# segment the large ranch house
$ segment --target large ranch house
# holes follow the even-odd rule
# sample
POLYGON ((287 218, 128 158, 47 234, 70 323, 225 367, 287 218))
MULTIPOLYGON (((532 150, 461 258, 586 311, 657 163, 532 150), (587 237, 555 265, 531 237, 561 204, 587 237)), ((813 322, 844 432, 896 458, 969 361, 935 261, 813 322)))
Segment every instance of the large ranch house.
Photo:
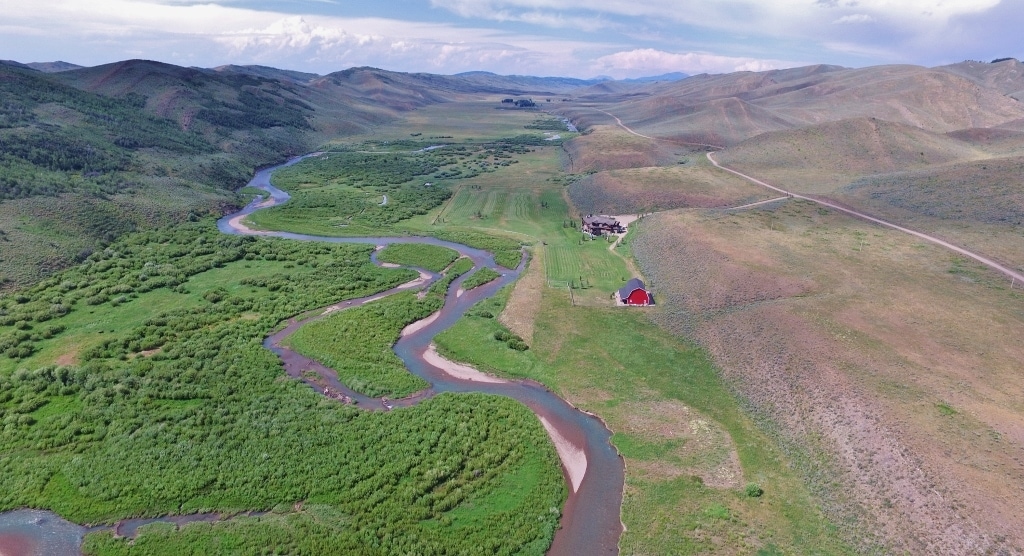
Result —
POLYGON ((601 215, 591 215, 582 217, 581 227, 583 232, 591 234, 593 236, 600 236, 606 233, 625 233, 626 229, 622 226, 618 220, 611 216, 601 215))

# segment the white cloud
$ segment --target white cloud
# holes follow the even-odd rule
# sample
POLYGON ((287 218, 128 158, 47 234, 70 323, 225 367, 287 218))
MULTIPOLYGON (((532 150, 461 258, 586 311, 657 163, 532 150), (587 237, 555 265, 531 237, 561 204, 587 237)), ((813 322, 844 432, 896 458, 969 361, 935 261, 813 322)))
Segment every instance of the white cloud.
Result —
POLYGON ((834 24, 852 24, 867 23, 875 21, 875 18, 866 14, 851 14, 840 17, 832 22, 834 24))
MULTIPOLYGON (((260 63, 323 73, 357 65, 373 65, 395 70, 446 73, 478 69, 497 72, 588 77, 601 73, 630 77, 667 71, 708 72, 766 69, 793 64, 784 60, 807 59, 845 64, 927 60, 933 51, 983 59, 987 56, 1015 54, 1004 45, 993 55, 990 27, 1013 28, 1001 14, 1023 12, 1006 2, 991 10, 1000 0, 621 0, 492 0, 430 0, 437 9, 426 22, 390 17, 353 17, 310 14, 299 16, 278 11, 247 8, 254 0, 0 0, 0 34, 4 39, 4 57, 26 60, 62 59, 91 65, 133 57, 186 61, 190 64, 212 66, 224 63, 260 63), (452 22, 439 22, 446 15, 452 22)), ((346 1, 325 11, 344 14, 346 1)), ((287 8, 301 11, 304 2, 290 2, 287 8)), ((420 14, 407 10, 409 19, 420 14)), ((1000 45, 1016 43, 1007 38, 1000 45)))
MULTIPOLYGON (((228 62, 272 64, 324 73, 358 65, 372 65, 403 71, 431 71, 443 73, 482 69, 499 72, 537 73, 574 75, 583 65, 572 53, 589 48, 607 48, 608 45, 576 42, 557 38, 516 34, 485 27, 466 28, 445 23, 428 23, 382 18, 351 18, 314 15, 296 16, 215 4, 157 3, 153 0, 96 0, 86 3, 43 0, 16 2, 0 0, 4 15, 4 36, 22 38, 11 42, 20 44, 27 58, 63 58, 89 64, 110 62, 132 56, 169 60, 174 52, 174 59, 210 66, 228 62), (64 46, 65 52, 47 56, 58 45, 64 46)), ((18 57, 13 49, 6 56, 18 57)))
POLYGON ((463 17, 484 18, 509 18, 515 12, 525 13, 534 12, 587 13, 634 17, 649 17, 680 22, 714 24, 709 14, 727 15, 729 20, 738 21, 768 16, 773 20, 792 16, 803 20, 816 8, 847 11, 854 8, 859 12, 900 19, 936 18, 944 20, 952 17, 983 12, 999 4, 1001 0, 773 0, 769 2, 762 0, 590 0, 585 5, 576 0, 431 0, 431 5, 448 10, 463 17))
POLYGON ((610 74, 615 77, 622 77, 634 75, 651 75, 674 72, 683 72, 691 74, 704 73, 725 73, 737 71, 763 71, 797 66, 803 64, 785 61, 723 56, 703 52, 674 53, 651 49, 636 49, 614 53, 597 58, 594 63, 594 68, 597 72, 610 74))
POLYGON ((696 30, 704 36, 709 31, 743 36, 746 43, 757 44, 773 39, 811 43, 840 40, 861 43, 866 47, 879 42, 888 44, 907 43, 929 44, 937 49, 947 46, 942 41, 948 30, 956 27, 958 18, 979 16, 1010 0, 660 0, 589 0, 586 4, 573 0, 431 0, 432 5, 466 18, 525 21, 535 18, 544 18, 552 23, 585 20, 596 26, 611 30, 620 29, 631 18, 637 23, 657 29, 684 34, 689 30, 696 30), (884 31, 868 36, 863 29, 868 22, 884 31), (860 24, 835 27, 832 24, 860 24))

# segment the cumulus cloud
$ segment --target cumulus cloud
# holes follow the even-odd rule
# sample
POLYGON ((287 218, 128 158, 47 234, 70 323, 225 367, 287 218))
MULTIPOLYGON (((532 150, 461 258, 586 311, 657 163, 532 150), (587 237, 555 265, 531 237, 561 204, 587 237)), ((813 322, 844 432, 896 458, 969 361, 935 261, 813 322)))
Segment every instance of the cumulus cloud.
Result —
POLYGON ((572 54, 595 45, 557 38, 509 33, 495 28, 457 26, 446 23, 428 23, 387 18, 352 18, 318 15, 295 16, 228 5, 190 3, 176 0, 94 0, 88 4, 55 0, 35 0, 31 2, 5 2, 4 34, 20 37, 5 56, 31 61, 38 59, 71 59, 77 63, 97 64, 133 57, 143 57, 193 65, 215 66, 224 63, 258 63, 324 73, 353 66, 372 65, 402 71, 429 71, 444 73, 482 69, 500 72, 564 74, 573 75, 582 65, 572 54))
POLYGON ((875 18, 866 14, 852 14, 843 16, 833 21, 832 24, 847 24, 868 23, 876 20, 875 18))
POLYGON ((649 48, 618 52, 597 58, 594 63, 595 70, 618 77, 640 74, 650 75, 674 72, 683 72, 691 74, 704 73, 725 73, 737 71, 763 71, 798 66, 803 64, 795 62, 738 57, 733 57, 697 52, 679 53, 667 52, 649 48))
POLYGON ((770 40, 819 45, 834 41, 861 44, 865 49, 876 48, 896 52, 914 44, 914 53, 947 48, 946 38, 951 31, 958 29, 963 19, 991 13, 995 7, 1013 2, 1005 0, 771 0, 591 0, 584 4, 574 0, 431 0, 432 5, 466 18, 525 21, 532 17, 544 17, 553 22, 569 22, 571 18, 584 19, 607 30, 621 30, 626 22, 658 30, 664 35, 732 33, 750 44, 762 44, 770 40))
MULTIPOLYGON (((27 61, 62 59, 84 64, 98 64, 135 56, 191 65, 215 66, 224 63, 260 63, 323 73, 357 65, 372 65, 394 70, 445 73, 481 69, 497 72, 588 77, 598 74, 633 77, 668 71, 707 72, 768 69, 793 65, 788 59, 856 65, 875 63, 945 61, 950 56, 980 59, 1019 54, 1015 31, 1024 17, 1024 2, 989 0, 649 0, 591 0, 585 4, 568 0, 431 0, 432 13, 381 4, 378 17, 345 16, 347 2, 321 6, 309 13, 312 0, 286 2, 271 10, 265 0, 93 0, 84 3, 64 0, 0 0, 4 15, 0 30, 5 39, 5 57, 27 61), (1002 29, 1007 38, 994 34, 993 29, 1002 29)), ((360 14, 374 14, 375 4, 365 4, 360 14)))

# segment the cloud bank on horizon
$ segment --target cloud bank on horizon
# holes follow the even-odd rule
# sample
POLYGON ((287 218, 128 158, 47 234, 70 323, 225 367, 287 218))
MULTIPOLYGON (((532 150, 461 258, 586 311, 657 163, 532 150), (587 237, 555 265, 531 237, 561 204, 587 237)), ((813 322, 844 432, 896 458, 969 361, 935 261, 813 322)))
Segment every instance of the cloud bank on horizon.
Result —
POLYGON ((1016 39, 1024 21, 1024 2, 1009 0, 805 0, 591 0, 584 6, 570 0, 391 0, 384 2, 341 0, 93 0, 84 3, 64 0, 0 0, 2 9, 0 58, 25 62, 63 60, 88 66, 132 58, 146 58, 187 66, 211 67, 223 64, 259 64, 323 74, 355 66, 373 66, 391 70, 448 74, 476 70, 513 74, 627 78, 677 72, 693 74, 767 70, 817 63, 859 66, 892 63, 932 65, 1019 55, 1020 43, 1016 39))

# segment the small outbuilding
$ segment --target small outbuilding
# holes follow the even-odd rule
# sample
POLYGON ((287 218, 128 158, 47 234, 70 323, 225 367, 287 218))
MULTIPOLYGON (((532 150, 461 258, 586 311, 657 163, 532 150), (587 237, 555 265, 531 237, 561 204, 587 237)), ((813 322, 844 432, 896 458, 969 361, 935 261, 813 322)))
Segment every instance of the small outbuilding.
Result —
POLYGON ((648 306, 654 304, 654 299, 652 294, 647 290, 643 281, 638 278, 632 278, 623 287, 619 289, 616 296, 618 300, 619 304, 634 306, 648 306))

